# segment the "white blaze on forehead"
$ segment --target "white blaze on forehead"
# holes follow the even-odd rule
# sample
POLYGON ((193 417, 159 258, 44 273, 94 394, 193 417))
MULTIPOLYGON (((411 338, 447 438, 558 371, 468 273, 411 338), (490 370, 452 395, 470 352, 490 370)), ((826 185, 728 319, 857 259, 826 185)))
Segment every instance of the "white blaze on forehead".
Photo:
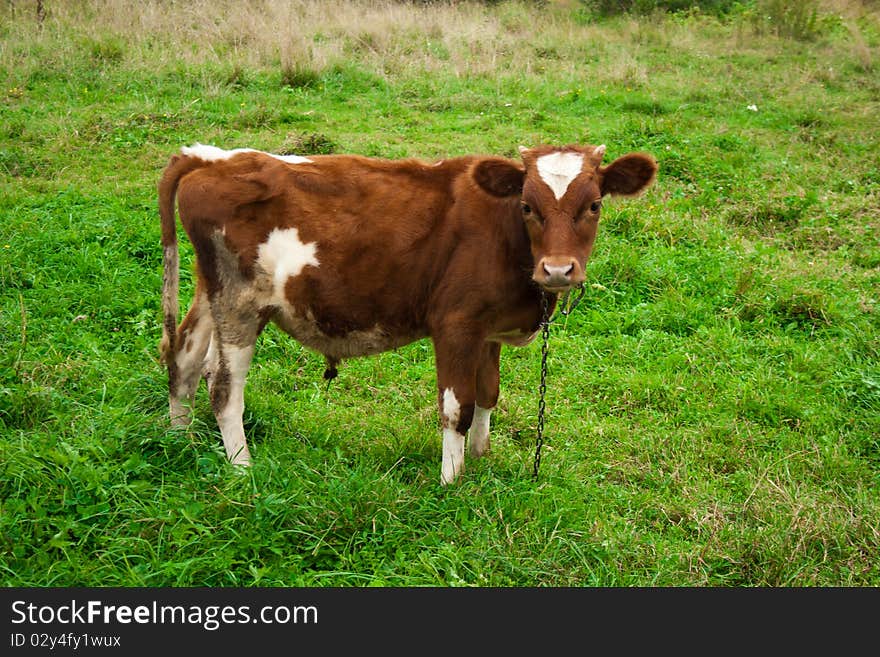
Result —
POLYGON ((284 289, 288 278, 299 275, 305 266, 310 265, 318 268, 319 264, 316 254, 316 242, 304 243, 299 239, 297 228, 279 229, 275 228, 270 234, 267 240, 258 247, 258 263, 265 271, 273 277, 273 303, 280 306, 284 299, 284 289))
POLYGON ((313 161, 305 157, 294 155, 276 155, 249 148, 243 148, 227 150, 214 146, 196 143, 191 147, 182 147, 181 151, 183 155, 199 158, 211 162, 229 159, 237 154, 246 153, 262 153, 291 164, 307 163, 313 161))
POLYGON ((557 200, 563 196, 571 183, 581 172, 583 165, 583 157, 582 153, 566 152, 554 152, 537 158, 537 167, 540 177, 552 190, 557 200))

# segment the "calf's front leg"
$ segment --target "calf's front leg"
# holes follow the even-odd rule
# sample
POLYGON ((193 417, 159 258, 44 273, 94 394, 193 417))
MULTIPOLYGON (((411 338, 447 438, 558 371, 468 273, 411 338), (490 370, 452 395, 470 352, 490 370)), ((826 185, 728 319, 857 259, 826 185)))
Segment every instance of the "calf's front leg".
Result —
POLYGON ((480 352, 481 340, 456 331, 434 338, 435 359, 437 368, 438 402, 442 428, 442 440, 441 485, 447 485, 454 482, 459 476, 464 466, 465 437, 473 420, 476 398, 476 373, 480 352))
POLYGON ((481 349, 476 376, 476 404, 472 423, 469 430, 468 439, 470 455, 474 457, 480 457, 489 451, 490 445, 489 435, 491 414, 498 401, 499 391, 499 368, 501 344, 494 342, 485 342, 481 349))

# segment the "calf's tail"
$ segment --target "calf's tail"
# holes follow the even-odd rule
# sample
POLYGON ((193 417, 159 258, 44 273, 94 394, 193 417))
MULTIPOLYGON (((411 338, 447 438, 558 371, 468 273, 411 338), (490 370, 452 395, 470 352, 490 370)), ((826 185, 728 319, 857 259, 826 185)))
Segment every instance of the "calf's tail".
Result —
POLYGON ((158 184, 159 210, 161 225, 161 240, 163 247, 163 282, 162 297, 163 319, 163 333, 160 349, 161 359, 169 369, 169 381, 172 389, 176 380, 177 330, 179 308, 179 251, 176 230, 175 205, 176 192, 181 179, 189 172, 206 165, 205 161, 198 158, 181 155, 173 155, 163 173, 158 184))

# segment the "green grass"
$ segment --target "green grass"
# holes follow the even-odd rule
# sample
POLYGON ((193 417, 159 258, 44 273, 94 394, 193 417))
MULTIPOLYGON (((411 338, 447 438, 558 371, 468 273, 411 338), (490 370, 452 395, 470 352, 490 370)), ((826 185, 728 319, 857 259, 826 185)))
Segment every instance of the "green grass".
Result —
MULTIPOLYGON (((817 34, 800 41, 755 28, 750 4, 721 18, 695 13, 597 19, 571 3, 355 5, 342 2, 295 5, 274 1, 251 15, 246 3, 214 3, 213 23, 166 3, 138 3, 138 10, 95 11, 90 3, 50 3, 44 24, 9 2, 0 9, 0 581, 6 586, 416 586, 877 586, 880 582, 880 145, 877 66, 880 14, 868 4, 822 6, 817 34), (227 465, 204 388, 197 397, 195 423, 187 431, 168 428, 165 373, 158 362, 162 266, 155 183, 170 154, 193 141, 281 152, 346 152, 387 157, 443 157, 474 152, 515 156, 518 144, 606 142, 610 159, 634 149, 652 152, 661 163, 657 183, 643 198, 607 202, 583 301, 573 315, 552 325, 546 437, 539 482, 531 481, 541 345, 502 351, 502 398, 493 419, 493 452, 468 463, 461 483, 442 489, 433 356, 428 342, 345 364, 329 389, 322 380, 323 361, 272 327, 261 338, 247 387, 245 422, 256 464, 241 476, 227 465)), ((182 298, 192 295, 191 248, 183 244, 182 298)))

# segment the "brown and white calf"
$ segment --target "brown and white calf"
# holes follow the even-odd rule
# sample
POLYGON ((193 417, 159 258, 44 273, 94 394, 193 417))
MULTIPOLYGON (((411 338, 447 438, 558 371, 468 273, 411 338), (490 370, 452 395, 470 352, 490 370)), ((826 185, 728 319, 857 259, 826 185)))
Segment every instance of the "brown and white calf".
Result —
POLYGON ((658 166, 650 155, 631 152, 602 167, 605 145, 521 148, 522 161, 486 156, 465 156, 428 163, 411 159, 395 161, 349 155, 277 156, 249 149, 228 150, 197 144, 173 155, 158 184, 164 258, 162 355, 168 369, 171 421, 178 425, 190 421, 189 405, 203 376, 230 462, 245 465, 251 461, 242 422, 245 381, 258 336, 270 320, 307 347, 326 356, 330 373, 341 359, 387 351, 426 337, 433 341, 442 439, 441 483, 454 482, 463 468, 466 434, 473 457, 489 449, 489 419, 499 395, 499 357, 502 344, 524 346, 536 336, 542 319, 542 295, 548 295, 551 312, 558 294, 582 283, 595 238, 604 195, 634 196, 652 183, 658 166), (175 194, 180 218, 196 254, 197 280, 193 305, 178 328, 179 259, 175 220, 175 194))

